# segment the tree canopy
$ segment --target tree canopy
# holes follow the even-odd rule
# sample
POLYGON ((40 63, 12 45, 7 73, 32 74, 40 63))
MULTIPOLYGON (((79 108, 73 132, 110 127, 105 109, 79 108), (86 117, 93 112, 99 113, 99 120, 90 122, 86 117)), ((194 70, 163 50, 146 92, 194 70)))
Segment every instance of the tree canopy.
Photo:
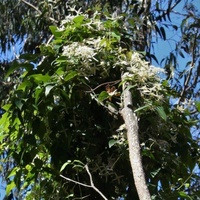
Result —
POLYGON ((199 193, 199 113, 200 109, 199 88, 199 42, 200 38, 199 29, 199 13, 192 1, 169 1, 153 2, 147 0, 139 1, 66 1, 22 1, 0 1, 1 20, 7 23, 1 28, 1 47, 2 55, 8 52, 14 52, 13 57, 9 59, 5 58, 1 60, 1 105, 4 112, 0 120, 0 136, 1 172, 7 186, 5 199, 11 199, 14 195, 19 199, 119 199, 142 199, 138 189, 144 185, 138 185, 137 178, 137 171, 144 170, 146 184, 152 199, 198 199, 199 193), (167 57, 160 60, 154 53, 154 49, 161 40, 167 41, 171 31, 178 34, 174 48, 167 57), (185 66, 179 66, 180 56, 187 61, 185 66), (180 25, 173 21, 174 14, 180 17, 180 25), (135 159, 138 154, 142 161, 142 168, 135 159), (175 9, 181 5, 184 9, 183 13, 175 9), (21 49, 12 51, 12 48, 20 45, 21 49), (131 151, 135 145, 138 141, 138 149, 131 151), (156 68, 153 64, 161 66, 156 68))

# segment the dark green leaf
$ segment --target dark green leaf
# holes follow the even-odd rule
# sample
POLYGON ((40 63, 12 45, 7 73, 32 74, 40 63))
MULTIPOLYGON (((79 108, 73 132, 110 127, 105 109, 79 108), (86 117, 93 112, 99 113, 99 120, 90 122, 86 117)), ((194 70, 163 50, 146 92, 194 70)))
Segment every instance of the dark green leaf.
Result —
POLYGON ((20 54, 20 59, 23 59, 29 61, 33 61, 37 59, 38 57, 38 55, 36 54, 22 54, 21 56, 20 54))
POLYGON ((162 37, 165 41, 166 40, 166 36, 165 29, 162 27, 160 27, 160 31, 162 35, 162 37))
POLYGON ((19 70, 21 67, 20 63, 16 62, 18 61, 13 61, 13 62, 9 68, 9 69, 6 74, 6 78, 7 77, 11 74, 16 70, 19 70))
POLYGON ((183 55, 182 51, 179 50, 178 52, 181 57, 184 58, 185 58, 184 53, 183 55))
POLYGON ((68 73, 64 79, 66 81, 68 81, 72 79, 78 75, 79 74, 75 71, 72 71, 68 72, 68 73))
POLYGON ((157 64, 159 64, 157 59, 155 55, 154 54, 150 54, 150 57, 153 58, 154 62, 155 60, 157 64))
POLYGON ((21 110, 24 104, 22 101, 23 100, 18 99, 20 100, 15 100, 15 105, 21 110))
POLYGON ((176 25, 172 25, 172 26, 177 32, 178 28, 176 25))
POLYGON ((160 36, 161 38, 161 34, 160 30, 156 24, 155 26, 155 30, 160 36))
POLYGON ((159 115, 163 120, 167 121, 167 116, 165 112, 163 107, 159 106, 161 107, 157 107, 156 109, 159 115))
POLYGON ((110 148, 116 144, 117 142, 117 140, 112 139, 110 140, 109 141, 108 145, 109 147, 110 148))
POLYGON ((101 102, 109 98, 109 94, 105 91, 102 91, 98 96, 98 100, 101 102))

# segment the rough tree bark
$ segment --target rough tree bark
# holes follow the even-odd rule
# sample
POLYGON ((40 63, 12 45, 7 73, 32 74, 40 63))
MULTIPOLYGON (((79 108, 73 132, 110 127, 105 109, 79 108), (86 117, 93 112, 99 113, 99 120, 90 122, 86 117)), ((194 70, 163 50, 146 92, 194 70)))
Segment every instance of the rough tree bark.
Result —
POLYGON ((131 91, 127 88, 129 88, 129 84, 127 81, 124 86, 124 91, 123 100, 124 106, 122 110, 122 115, 125 122, 125 125, 127 130, 127 134, 129 149, 129 155, 133 176, 138 195, 140 200, 149 200, 151 199, 150 195, 145 178, 144 170, 143 169, 141 156, 138 129, 138 120, 136 115, 134 112, 133 107, 132 96, 131 91))

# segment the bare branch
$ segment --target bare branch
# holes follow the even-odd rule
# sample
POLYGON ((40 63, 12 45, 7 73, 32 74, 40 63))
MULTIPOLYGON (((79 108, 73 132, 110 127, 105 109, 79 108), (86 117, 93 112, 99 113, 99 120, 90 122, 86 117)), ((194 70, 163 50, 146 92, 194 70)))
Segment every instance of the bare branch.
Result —
POLYGON ((100 195, 103 199, 108 200, 99 189, 95 187, 92 177, 92 176, 89 170, 88 165, 85 165, 85 168, 89 176, 90 180, 90 185, 85 184, 74 180, 66 177, 62 175, 59 176, 66 180, 82 186, 92 188, 100 195))
POLYGON ((59 176, 63 178, 66 180, 74 183, 82 186, 91 188, 93 186, 85 184, 84 183, 78 182, 72 179, 66 177, 62 175, 59 176))
POLYGON ((90 180, 91 187, 98 193, 102 196, 103 199, 107 200, 107 199, 103 194, 100 190, 99 192, 99 189, 95 187, 94 183, 93 182, 92 176, 87 165, 85 165, 86 170, 89 176, 90 180))

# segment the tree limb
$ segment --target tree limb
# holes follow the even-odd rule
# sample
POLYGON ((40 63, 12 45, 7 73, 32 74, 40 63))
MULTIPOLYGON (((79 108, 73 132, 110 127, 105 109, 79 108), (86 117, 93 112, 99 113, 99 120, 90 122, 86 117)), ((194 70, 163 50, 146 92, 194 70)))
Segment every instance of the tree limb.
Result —
POLYGON ((138 129, 138 120, 136 115, 133 110, 132 95, 130 90, 128 89, 130 85, 131 84, 127 82, 124 86, 123 97, 124 107, 122 110, 122 115, 126 125, 128 142, 129 148, 129 154, 132 171, 135 184, 138 194, 140 200, 149 200, 151 199, 149 191, 146 183, 145 176, 142 164, 142 160, 141 157, 139 140, 138 129))

